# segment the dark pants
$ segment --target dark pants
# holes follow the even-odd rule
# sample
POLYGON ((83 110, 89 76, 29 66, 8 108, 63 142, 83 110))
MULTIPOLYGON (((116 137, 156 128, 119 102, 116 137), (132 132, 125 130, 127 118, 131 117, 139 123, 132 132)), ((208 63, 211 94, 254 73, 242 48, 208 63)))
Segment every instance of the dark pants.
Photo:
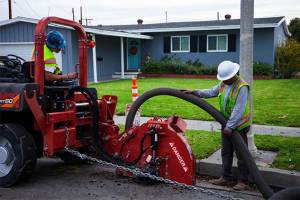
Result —
MULTIPOLYGON (((221 153, 222 157, 223 177, 227 180, 232 180, 232 167, 233 157, 233 153, 235 150, 238 161, 237 163, 239 172, 238 179, 240 181, 247 182, 248 180, 248 170, 246 166, 244 161, 241 158, 240 152, 236 150, 231 140, 231 137, 222 134, 222 148, 221 153)), ((240 131, 239 132, 245 143, 248 144, 247 141, 247 133, 250 129, 250 125, 240 131)))

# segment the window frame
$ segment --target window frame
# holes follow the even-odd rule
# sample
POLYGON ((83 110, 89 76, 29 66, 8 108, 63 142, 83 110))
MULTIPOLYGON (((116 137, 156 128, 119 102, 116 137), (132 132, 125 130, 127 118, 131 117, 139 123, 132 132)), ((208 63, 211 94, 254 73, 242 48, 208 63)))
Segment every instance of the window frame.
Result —
POLYGON ((213 34, 211 35, 207 35, 207 39, 206 50, 208 52, 228 52, 228 34, 213 34), (218 50, 218 45, 219 41, 218 37, 221 36, 225 36, 226 40, 226 49, 224 50, 218 50), (218 38, 216 40, 216 50, 209 50, 209 37, 214 37, 218 38))
POLYGON ((170 40, 171 46, 171 53, 175 53, 186 52, 190 52, 190 35, 179 35, 177 36, 171 36, 170 38, 171 42, 170 40), (188 39, 188 50, 173 50, 173 38, 179 38, 179 49, 181 49, 181 38, 183 37, 187 37, 188 39))

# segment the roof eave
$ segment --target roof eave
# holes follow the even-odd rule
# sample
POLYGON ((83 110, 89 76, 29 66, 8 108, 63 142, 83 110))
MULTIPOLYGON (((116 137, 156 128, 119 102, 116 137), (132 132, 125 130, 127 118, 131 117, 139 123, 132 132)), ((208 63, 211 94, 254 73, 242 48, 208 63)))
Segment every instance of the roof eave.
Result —
MULTIPOLYGON (((162 28, 144 29, 139 29, 125 30, 123 31, 134 33, 146 33, 165 32, 175 32, 192 31, 211 30, 225 30, 240 29, 240 25, 227 25, 225 26, 207 26, 191 27, 187 27, 169 28, 162 28)), ((271 23, 269 24, 256 24, 255 23, 254 28, 273 28, 278 26, 278 23, 271 23)))
POLYGON ((282 24, 286 35, 290 37, 291 35, 290 30, 289 32, 288 26, 286 22, 286 18, 284 16, 280 21, 277 26, 278 26, 278 27, 282 24))
MULTIPOLYGON (((100 35, 104 35, 122 37, 132 38, 145 39, 153 39, 153 37, 136 33, 132 33, 119 31, 106 30, 102 30, 90 28, 84 28, 86 32, 88 32, 100 35)), ((39 20, 26 18, 18 17, 11 19, 0 22, 0 26, 8 25, 11 24, 19 22, 25 22, 30 23, 37 24, 39 20)), ((50 24, 50 26, 53 26, 68 29, 73 29, 72 27, 56 24, 50 24)))
POLYGON ((129 38, 146 39, 153 39, 153 37, 151 36, 145 35, 134 33, 129 32, 115 31, 107 30, 97 29, 89 28, 85 28, 85 31, 91 33, 93 33, 97 35, 104 35, 111 36, 124 37, 129 38))

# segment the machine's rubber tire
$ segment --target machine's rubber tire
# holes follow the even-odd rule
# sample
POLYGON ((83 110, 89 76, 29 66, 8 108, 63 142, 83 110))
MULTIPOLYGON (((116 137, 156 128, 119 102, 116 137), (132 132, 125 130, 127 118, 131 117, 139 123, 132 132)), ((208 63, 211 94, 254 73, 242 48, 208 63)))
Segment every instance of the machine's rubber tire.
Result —
POLYGON ((268 199, 271 200, 299 200, 300 194, 300 187, 289 187, 291 188, 287 188, 280 191, 276 193, 270 198, 268 199))
MULTIPOLYGON (((130 110, 127 116, 125 124, 125 130, 126 130, 132 127, 134 118, 138 109, 139 109, 144 102, 153 97, 163 95, 171 96, 176 97, 189 102, 197 106, 205 111, 209 114, 224 127, 227 121, 221 113, 214 107, 208 103, 204 100, 192 94, 186 94, 178 89, 166 88, 157 88, 146 92, 139 97, 135 101, 132 105, 130 110)), ((255 183, 262 194, 264 198, 268 199, 274 194, 273 190, 267 184, 259 172, 254 160, 251 155, 245 143, 242 139, 240 135, 235 131, 232 135, 231 139, 235 146, 240 152, 243 159, 248 161, 245 163, 249 171, 253 178, 255 183)))
POLYGON ((32 136, 30 133, 28 133, 24 127, 18 124, 8 123, 10 124, 0 124, 0 136, 4 140, 8 142, 11 147, 12 156, 12 166, 10 170, 5 174, 2 173, 0 177, 0 187, 9 187, 16 183, 21 179, 29 178, 33 172, 35 168, 37 159, 36 150, 36 146, 32 136))

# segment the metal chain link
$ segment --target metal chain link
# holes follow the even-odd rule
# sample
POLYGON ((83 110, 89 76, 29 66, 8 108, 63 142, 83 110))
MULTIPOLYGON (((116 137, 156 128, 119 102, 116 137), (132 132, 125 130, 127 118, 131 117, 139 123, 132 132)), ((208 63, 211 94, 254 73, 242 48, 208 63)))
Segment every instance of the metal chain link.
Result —
POLYGON ((212 195, 223 199, 232 200, 244 200, 240 198, 236 198, 229 195, 224 194, 205 188, 204 188, 197 186, 189 185, 182 183, 181 183, 153 175, 149 173, 142 172, 140 169, 136 168, 131 168, 120 165, 119 165, 102 160, 83 154, 75 150, 71 149, 67 146, 65 146, 64 151, 65 151, 83 160, 85 160, 96 163, 100 165, 112 168, 119 168, 119 169, 133 173, 135 176, 139 176, 147 178, 177 187, 193 191, 198 191, 205 194, 210 195, 212 195))

